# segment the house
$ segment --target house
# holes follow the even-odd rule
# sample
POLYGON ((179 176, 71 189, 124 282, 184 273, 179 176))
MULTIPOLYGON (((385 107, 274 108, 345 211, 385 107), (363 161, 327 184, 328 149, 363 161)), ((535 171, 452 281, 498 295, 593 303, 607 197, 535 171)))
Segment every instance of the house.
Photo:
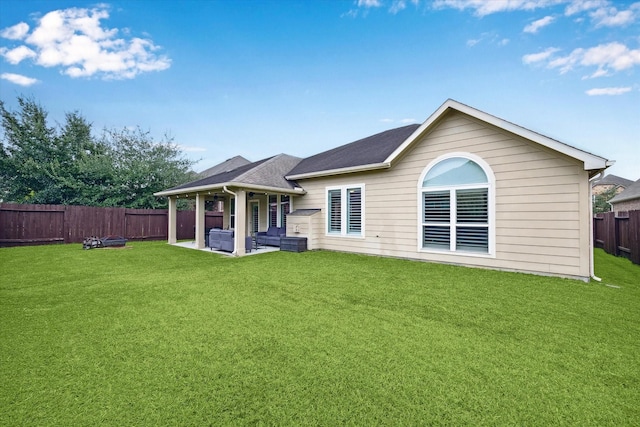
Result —
POLYGON ((591 180, 597 179, 612 162, 516 125, 453 100, 447 100, 423 123, 390 130, 302 159, 282 154, 240 167, 234 170, 156 193, 169 199, 169 243, 175 243, 175 202, 178 197, 196 198, 196 247, 204 247, 204 200, 222 198, 225 202, 224 225, 235 230, 235 255, 244 255, 244 237, 272 226, 284 226, 288 235, 306 237, 310 248, 386 256, 487 268, 588 279, 593 275, 591 196, 591 180))
POLYGON ((602 178, 594 181, 592 188, 592 192, 593 196, 602 194, 609 191, 613 191, 616 195, 620 193, 633 183, 633 181, 628 179, 623 178, 612 174, 608 174, 602 178))
POLYGON ((612 210, 617 213, 622 212, 627 212, 633 210, 640 210, 640 179, 630 185, 624 190, 608 201, 612 206, 612 210))

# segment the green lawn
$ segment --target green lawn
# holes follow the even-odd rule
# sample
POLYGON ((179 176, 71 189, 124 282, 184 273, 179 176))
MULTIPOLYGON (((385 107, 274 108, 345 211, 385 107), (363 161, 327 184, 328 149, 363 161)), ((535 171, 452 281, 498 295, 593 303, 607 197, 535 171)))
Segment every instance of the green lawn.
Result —
POLYGON ((82 250, 80 244, 0 249, 0 426, 35 425, 339 425, 640 425, 640 267, 596 250, 596 272, 604 281, 590 283, 554 278, 328 252, 273 253, 236 259, 169 246, 162 242, 131 243, 127 249, 82 250))

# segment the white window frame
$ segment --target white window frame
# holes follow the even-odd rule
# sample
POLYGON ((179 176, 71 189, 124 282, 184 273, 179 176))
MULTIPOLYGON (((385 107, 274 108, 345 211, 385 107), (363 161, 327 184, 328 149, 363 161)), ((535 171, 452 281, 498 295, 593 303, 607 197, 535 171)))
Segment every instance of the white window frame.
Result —
MULTIPOLYGON (((421 174, 417 184, 418 230, 418 252, 430 253, 449 254, 459 256, 467 256, 489 258, 494 258, 496 257, 495 194, 495 176, 489 164, 480 157, 474 154, 466 152, 453 152, 438 157, 430 162, 421 174), (445 249, 427 248, 423 247, 423 228, 426 224, 424 221, 424 199, 423 192, 450 191, 450 197, 451 209, 455 209, 456 200, 455 196, 458 190, 469 189, 479 189, 486 188, 488 193, 488 252, 480 252, 456 250, 455 245, 456 245, 455 232, 451 233, 450 245, 450 249, 445 249), (481 167, 487 178, 488 183, 482 184, 471 184, 423 187, 423 183, 426 176, 432 168, 441 162, 453 158, 465 158, 475 163, 481 167)), ((452 227, 450 229, 457 230, 456 218, 454 216, 446 226, 452 227)))
POLYGON ((229 229, 233 230, 234 228, 235 230, 236 209, 236 199, 237 198, 233 197, 228 200, 230 200, 229 219, 229 229))
POLYGON ((250 227, 250 234, 253 235, 260 230, 260 200, 250 200, 249 205, 248 215, 249 219, 248 223, 250 227), (253 217, 255 207, 257 210, 257 218, 253 217))
POLYGON ((364 238, 365 234, 365 183, 356 184, 325 187, 325 207, 326 215, 325 230, 326 236, 335 237, 360 238, 364 238), (348 232, 348 190, 352 189, 360 189, 361 197, 360 208, 361 210, 360 217, 361 224, 359 233, 348 232), (329 228, 331 217, 329 202, 329 192, 333 190, 340 190, 341 209, 340 232, 330 231, 329 228))

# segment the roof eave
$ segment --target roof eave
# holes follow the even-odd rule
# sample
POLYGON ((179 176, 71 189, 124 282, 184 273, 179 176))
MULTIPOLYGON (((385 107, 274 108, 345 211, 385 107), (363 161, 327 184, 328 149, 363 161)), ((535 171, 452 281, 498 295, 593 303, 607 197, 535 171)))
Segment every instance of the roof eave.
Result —
POLYGON ((160 197, 164 197, 186 195, 212 191, 219 191, 224 189, 224 187, 231 187, 242 188, 248 190, 252 190, 276 193, 297 194, 306 194, 306 191, 300 187, 288 188, 284 188, 268 186, 256 185, 233 181, 228 182, 213 184, 203 186, 193 187, 171 190, 167 190, 155 193, 154 196, 160 197))
POLYGON ((352 167, 310 172, 311 173, 306 173, 284 176, 288 180, 293 180, 306 179, 330 176, 352 173, 370 171, 374 170, 387 169, 391 167, 390 162, 383 162, 372 164, 360 165, 352 167))

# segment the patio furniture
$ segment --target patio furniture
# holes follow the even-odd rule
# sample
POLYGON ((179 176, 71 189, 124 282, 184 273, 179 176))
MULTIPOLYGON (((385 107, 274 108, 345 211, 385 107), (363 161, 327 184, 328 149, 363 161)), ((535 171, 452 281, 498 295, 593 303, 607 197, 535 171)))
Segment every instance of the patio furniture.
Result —
POLYGON ((307 250, 307 237, 291 237, 285 236, 281 238, 280 249, 281 251, 298 252, 303 252, 307 250))
POLYGON ((220 250, 222 251, 233 252, 234 248, 234 234, 233 230, 211 229, 209 235, 209 246, 211 250, 220 250))
POLYGON ((286 235, 286 228, 282 227, 278 227, 270 226, 266 232, 256 232, 256 243, 259 245, 280 246, 281 242, 281 238, 286 235))

